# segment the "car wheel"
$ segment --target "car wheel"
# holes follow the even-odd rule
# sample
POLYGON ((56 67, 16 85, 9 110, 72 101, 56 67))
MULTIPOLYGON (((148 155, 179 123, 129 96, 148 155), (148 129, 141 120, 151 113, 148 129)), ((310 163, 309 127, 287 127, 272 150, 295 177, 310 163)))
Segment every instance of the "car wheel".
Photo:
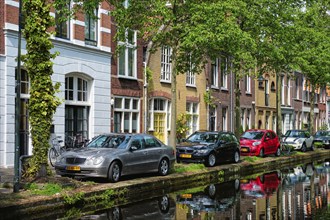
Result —
POLYGON ((279 146, 276 151, 275 156, 278 157, 281 155, 281 151, 279 146))
POLYGON ((208 194, 210 198, 214 199, 216 194, 216 188, 214 184, 210 184, 212 185, 209 185, 208 190, 208 194))
POLYGON ((306 144, 304 142, 301 148, 301 151, 304 152, 306 152, 306 144))
POLYGON ((233 157, 235 163, 238 163, 240 160, 240 155, 239 151, 235 151, 234 155, 234 159, 233 157))
POLYGON ((160 162, 158 170, 158 173, 162 176, 166 176, 169 172, 169 164, 168 160, 163 158, 160 162))
POLYGON ((121 174, 121 170, 120 166, 118 162, 114 161, 110 166, 108 172, 108 180, 113 183, 116 182, 118 182, 120 178, 121 174))
POLYGON ((119 207, 115 207, 111 209, 108 212, 108 216, 110 220, 121 220, 122 218, 121 209, 119 207))
POLYGON ((264 157, 265 155, 264 156, 264 151, 263 147, 260 151, 259 155, 260 157, 264 157))
POLYGON ((158 199, 158 205, 161 212, 161 213, 166 214, 164 213, 168 213, 170 206, 170 201, 169 196, 166 195, 162 196, 162 197, 158 199))
POLYGON ((213 167, 214 166, 216 162, 216 158, 214 154, 215 153, 210 153, 207 158, 207 160, 205 164, 207 166, 213 167))

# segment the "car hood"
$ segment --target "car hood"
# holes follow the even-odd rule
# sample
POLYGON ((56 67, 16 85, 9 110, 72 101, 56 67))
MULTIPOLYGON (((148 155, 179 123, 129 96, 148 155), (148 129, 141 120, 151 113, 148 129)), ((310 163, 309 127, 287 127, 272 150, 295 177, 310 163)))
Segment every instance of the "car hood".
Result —
POLYGON ((212 143, 200 142, 202 143, 190 142, 183 142, 179 144, 178 143, 177 148, 190 148, 194 149, 198 150, 196 149, 200 149, 211 148, 209 147, 213 145, 212 143))
POLYGON ((115 154, 122 150, 115 148, 79 148, 81 149, 77 149, 70 151, 68 151, 62 154, 65 157, 82 157, 99 156, 109 154, 115 154))
POLYGON ((246 139, 240 139, 240 146, 245 146, 243 145, 248 146, 249 146, 253 144, 254 142, 261 141, 261 140, 246 139))
POLYGON ((298 137, 285 137, 284 136, 283 141, 288 142, 294 142, 300 139, 304 139, 306 138, 298 137))

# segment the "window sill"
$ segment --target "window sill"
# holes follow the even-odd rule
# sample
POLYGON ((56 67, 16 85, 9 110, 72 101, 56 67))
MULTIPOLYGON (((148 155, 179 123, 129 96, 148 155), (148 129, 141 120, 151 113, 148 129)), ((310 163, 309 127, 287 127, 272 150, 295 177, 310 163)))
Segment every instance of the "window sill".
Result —
POLYGON ((224 91, 228 92, 229 91, 228 88, 222 87, 221 86, 221 91, 224 91))
POLYGON ((160 80, 160 84, 161 83, 171 84, 171 81, 169 80, 160 80))
POLYGON ((196 85, 188 84, 186 84, 186 87, 195 88, 197 88, 196 85))
POLYGON ((137 78, 135 77, 131 77, 122 75, 118 75, 118 78, 130 80, 137 80, 137 78))
POLYGON ((211 89, 214 89, 219 90, 219 87, 214 85, 211 85, 211 89))

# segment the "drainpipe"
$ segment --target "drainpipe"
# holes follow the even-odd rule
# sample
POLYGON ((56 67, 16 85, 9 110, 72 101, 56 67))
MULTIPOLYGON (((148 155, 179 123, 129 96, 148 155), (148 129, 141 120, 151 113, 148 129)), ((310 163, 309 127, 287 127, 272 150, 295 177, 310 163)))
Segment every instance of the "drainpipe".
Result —
POLYGON ((148 115, 148 109, 147 111, 148 105, 148 99, 147 94, 148 90, 147 86, 148 87, 147 71, 146 67, 147 69, 147 63, 145 62, 143 62, 144 66, 144 133, 147 133, 147 129, 148 115))

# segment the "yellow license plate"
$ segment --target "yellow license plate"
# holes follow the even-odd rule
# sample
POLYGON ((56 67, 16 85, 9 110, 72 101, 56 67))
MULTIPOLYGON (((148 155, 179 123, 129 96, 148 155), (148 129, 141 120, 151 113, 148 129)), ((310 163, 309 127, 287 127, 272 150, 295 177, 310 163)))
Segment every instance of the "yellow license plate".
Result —
POLYGON ((75 171, 80 171, 80 167, 78 166, 68 166, 67 165, 66 170, 75 171))
POLYGON ((242 153, 243 152, 247 152, 249 150, 246 148, 241 148, 242 153))
POLYGON ((180 157, 183 158, 191 158, 191 155, 189 154, 180 154, 180 157))
POLYGON ((192 198, 192 194, 183 194, 179 196, 182 198, 192 198))

